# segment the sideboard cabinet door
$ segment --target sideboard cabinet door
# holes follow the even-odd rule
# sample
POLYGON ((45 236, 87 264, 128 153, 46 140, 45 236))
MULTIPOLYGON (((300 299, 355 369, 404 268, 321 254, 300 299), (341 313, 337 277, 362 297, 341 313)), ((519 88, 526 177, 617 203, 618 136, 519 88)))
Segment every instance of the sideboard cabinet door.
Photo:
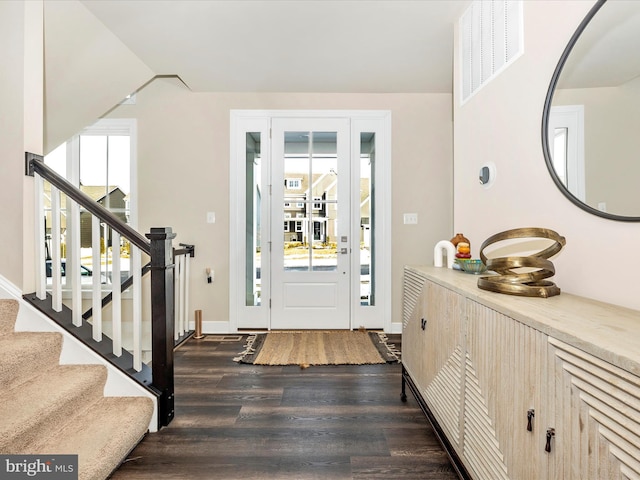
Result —
POLYGON ((465 298, 428 280, 416 272, 405 270, 404 280, 403 307, 402 359, 403 365, 452 446, 460 454, 460 449, 462 434, 462 414, 464 346, 464 334, 463 319, 465 298))
POLYGON ((606 362, 554 338, 550 338, 550 391, 552 400, 548 405, 553 409, 554 421, 552 426, 555 434, 551 442, 549 478, 563 480, 606 479, 611 480, 640 479, 640 377, 606 362))
POLYGON ((498 480, 537 480, 546 478, 547 465, 542 443, 544 424, 539 423, 545 414, 542 399, 544 395, 545 369, 543 363, 546 357, 547 345, 547 336, 532 328, 472 300, 467 300, 464 417, 464 459, 474 478, 498 480), (533 415, 529 418, 530 409, 533 415))
POLYGON ((422 345, 424 384, 423 395, 437 420, 453 447, 461 454, 463 387, 464 349, 464 312, 465 298, 451 290, 429 281, 425 287, 425 301, 424 312, 425 326, 422 345))
POLYGON ((404 276, 403 293, 403 319, 402 342, 402 362, 404 367, 411 377, 420 392, 424 387, 424 379, 423 368, 424 360, 423 341, 424 337, 422 327, 424 319, 424 314, 426 279, 425 277, 410 271, 406 271, 404 276))

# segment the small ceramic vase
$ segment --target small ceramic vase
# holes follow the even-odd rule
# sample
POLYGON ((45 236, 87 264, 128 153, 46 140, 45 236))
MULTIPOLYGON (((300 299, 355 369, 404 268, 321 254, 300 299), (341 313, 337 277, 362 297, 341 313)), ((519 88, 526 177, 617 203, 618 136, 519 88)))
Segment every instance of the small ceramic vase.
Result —
POLYGON ((465 242, 470 245, 470 243, 468 239, 461 233, 458 233, 450 240, 453 245, 457 247, 458 243, 463 242, 465 242))

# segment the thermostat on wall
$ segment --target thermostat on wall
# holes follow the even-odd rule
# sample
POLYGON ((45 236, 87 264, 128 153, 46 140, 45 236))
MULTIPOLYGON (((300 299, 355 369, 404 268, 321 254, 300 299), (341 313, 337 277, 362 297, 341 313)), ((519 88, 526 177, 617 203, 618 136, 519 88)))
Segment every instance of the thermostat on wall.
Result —
POLYGON ((481 167, 479 174, 479 182, 482 186, 486 188, 490 187, 495 180, 496 176, 496 168, 494 163, 490 162, 481 167))

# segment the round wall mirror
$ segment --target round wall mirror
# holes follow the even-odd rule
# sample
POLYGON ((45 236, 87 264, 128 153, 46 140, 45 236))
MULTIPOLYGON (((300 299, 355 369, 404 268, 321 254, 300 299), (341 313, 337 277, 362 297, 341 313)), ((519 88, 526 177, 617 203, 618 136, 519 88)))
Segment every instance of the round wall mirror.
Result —
POLYGON ((542 126, 542 144, 546 163, 554 182, 567 198, 582 209, 608 219, 624 221, 640 221, 640 53, 640 2, 621 0, 599 0, 579 26, 563 53, 553 75, 545 102, 542 126))

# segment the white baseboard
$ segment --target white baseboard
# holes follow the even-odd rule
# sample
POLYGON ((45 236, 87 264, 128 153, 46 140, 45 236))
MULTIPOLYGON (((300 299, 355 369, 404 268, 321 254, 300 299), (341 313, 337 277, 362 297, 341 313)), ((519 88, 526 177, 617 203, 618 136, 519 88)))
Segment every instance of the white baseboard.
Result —
MULTIPOLYGON (((226 321, 202 321, 202 332, 205 334, 223 334, 236 333, 230 330, 230 322, 226 321)), ((195 330, 195 322, 191 321, 189 324, 189 330, 195 330)))
POLYGON ((2 275, 0 275, 0 298, 13 298, 18 299, 22 298, 22 293, 20 289, 19 289, 2 275))
MULTIPOLYGON (((230 322, 226 321, 202 321, 202 332, 205 334, 227 334, 234 333, 238 330, 232 330, 230 326, 230 322)), ((385 333, 398 334, 402 333, 402 322, 395 322, 391 324, 391 331, 385 333)), ((190 320, 189 325, 189 330, 195 330, 195 322, 190 320)))
POLYGON ((401 334, 402 332, 402 324, 401 322, 397 322, 395 323, 391 323, 391 333, 394 334, 401 334))

